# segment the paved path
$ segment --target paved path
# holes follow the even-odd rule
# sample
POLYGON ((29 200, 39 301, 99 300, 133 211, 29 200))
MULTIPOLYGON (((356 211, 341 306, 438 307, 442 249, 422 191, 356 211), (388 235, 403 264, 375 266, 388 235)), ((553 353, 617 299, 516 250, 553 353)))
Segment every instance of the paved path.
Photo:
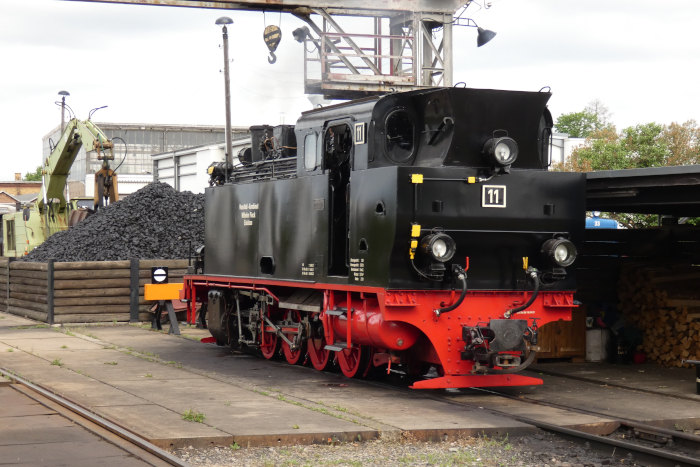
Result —
MULTIPOLYGON (((0 313, 0 366, 88 407, 96 413, 138 433, 162 448, 238 444, 242 446, 321 442, 408 436, 418 439, 440 439, 451 436, 529 432, 533 427, 493 413, 489 409, 505 410, 554 423, 561 421, 573 427, 589 427, 591 432, 610 429, 611 419, 505 400, 482 392, 469 391, 453 394, 466 406, 458 406, 430 397, 445 392, 396 391, 334 374, 238 354, 232 354, 225 348, 199 342, 198 338, 208 336, 208 332, 192 328, 184 329, 181 337, 154 332, 137 326, 121 325, 64 329, 33 326, 33 322, 0 313), (187 411, 205 416, 201 424, 182 418, 187 411)), ((576 386, 545 375, 545 386, 510 389, 537 398, 550 399, 576 393, 576 386)), ((685 418, 700 420, 700 407, 689 410, 685 400, 685 418)), ((600 395, 587 392, 585 396, 600 400, 600 395)), ((650 418, 657 417, 650 406, 650 418)), ((673 417, 682 415, 672 411, 673 417)))
POLYGON ((8 381, 0 382, 0 461, 0 465, 63 466, 91 466, 136 467, 153 465, 137 458, 119 447, 106 441, 95 434, 76 424, 56 411, 40 403, 24 394, 8 381))

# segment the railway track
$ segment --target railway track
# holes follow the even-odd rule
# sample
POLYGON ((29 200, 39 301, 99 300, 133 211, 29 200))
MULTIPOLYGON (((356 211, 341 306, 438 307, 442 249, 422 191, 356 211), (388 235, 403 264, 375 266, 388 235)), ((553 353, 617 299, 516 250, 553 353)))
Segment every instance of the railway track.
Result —
MULTIPOLYGON (((456 400, 455 395, 463 391, 478 391, 535 405, 547 406, 563 410, 595 416, 614 421, 619 427, 612 433, 606 436, 597 435, 524 416, 515 415, 509 412, 488 408, 487 411, 525 423, 594 449, 610 457, 623 460, 627 463, 639 462, 635 465, 658 466, 700 466, 700 436, 679 431, 671 430, 644 423, 640 421, 616 417, 600 411, 588 410, 560 403, 539 400, 490 389, 472 388, 443 394, 439 390, 420 392, 427 398, 465 407, 476 408, 475 403, 456 400)), ((364 380, 364 383, 390 390, 417 393, 407 387, 407 380, 399 375, 392 383, 386 380, 364 380)), ((598 381, 574 378, 584 384, 601 385, 598 381)), ((658 392, 652 392, 658 396, 678 398, 679 396, 658 392)), ((620 389, 635 391, 634 388, 617 385, 620 389)), ((300 370, 317 371, 309 368, 297 368, 300 370)), ((556 375, 563 378, 568 375, 556 375)), ((283 366, 287 364, 279 362, 283 366)))
MULTIPOLYGON (((638 388, 640 387, 631 388, 623 384, 611 381, 604 381, 606 386, 632 391, 645 393, 672 398, 688 400, 696 402, 698 398, 693 395, 679 394, 670 393, 646 388, 638 388)), ((603 384, 601 381, 593 378, 571 374, 567 374, 533 365, 526 370, 528 371, 532 371, 540 374, 563 378, 593 384, 603 384)))
MULTIPOLYGON (((472 388, 468 391, 477 391, 534 405, 545 406, 577 413, 591 415, 614 420, 619 426, 613 433, 606 436, 597 435, 555 424, 490 408, 486 409, 490 412, 505 416, 580 443, 607 454, 614 453, 614 457, 639 462, 643 465, 656 466, 700 466, 700 436, 647 424, 640 421, 611 416, 605 413, 550 401, 544 401, 521 395, 515 395, 494 389, 472 388)), ((433 393, 426 396, 456 405, 474 407, 473 402, 458 401, 459 389, 453 393, 445 394, 433 393)), ((633 391, 636 389, 617 385, 621 389, 633 391)), ((658 396, 671 397, 675 396, 656 392, 658 396)), ((599 382, 588 380, 587 384, 600 384, 599 382)), ((558 373, 557 377, 568 377, 558 373)))
POLYGON ((16 375, 0 367, 0 375, 10 380, 13 389, 35 401, 94 434, 106 442, 111 444, 124 451, 129 465, 136 463, 155 466, 180 466, 184 467, 190 465, 180 459, 154 445, 133 433, 75 403, 55 394, 16 375))

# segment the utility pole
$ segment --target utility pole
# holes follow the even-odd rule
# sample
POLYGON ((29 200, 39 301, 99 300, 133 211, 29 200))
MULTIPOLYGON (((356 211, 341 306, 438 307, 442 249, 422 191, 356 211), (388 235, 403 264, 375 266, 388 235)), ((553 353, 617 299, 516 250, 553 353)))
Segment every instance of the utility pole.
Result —
POLYGON ((65 118, 65 104, 66 96, 70 95, 68 91, 63 90, 58 93, 61 97, 62 95, 61 106, 61 126, 60 124, 61 134, 61 136, 64 130, 65 118))
POLYGON ((229 169, 232 165, 232 146, 230 98, 230 80, 229 69, 228 46, 228 39, 227 24, 233 24, 233 20, 228 17, 221 17, 215 21, 217 25, 222 25, 223 40, 224 62, 225 88, 226 125, 225 130, 226 152, 225 156, 226 168, 225 180, 228 181, 228 173, 229 169))

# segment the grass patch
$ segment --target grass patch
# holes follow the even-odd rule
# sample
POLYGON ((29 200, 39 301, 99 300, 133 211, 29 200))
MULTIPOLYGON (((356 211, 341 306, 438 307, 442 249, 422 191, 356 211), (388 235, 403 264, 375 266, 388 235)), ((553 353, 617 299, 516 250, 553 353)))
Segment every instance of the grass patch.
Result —
POLYGON ((230 445, 230 449, 234 450, 240 450, 241 448, 241 446, 236 442, 234 442, 234 443, 230 445))
POLYGON ((51 365, 55 366, 59 366, 60 367, 64 366, 64 363, 59 359, 54 359, 51 363, 51 365))
POLYGON ((206 418, 204 413, 197 412, 192 409, 189 409, 182 414, 182 419, 185 420, 193 422, 202 423, 203 423, 204 419, 206 418))
POLYGON ((330 416, 339 419, 363 426, 369 426, 349 415, 355 415, 360 418, 362 415, 354 414, 346 409, 341 411, 337 409, 334 411, 324 407, 319 407, 315 405, 306 404, 301 402, 290 399, 280 392, 278 392, 276 396, 261 390, 255 390, 253 391, 263 396, 274 397, 280 401, 311 410, 315 412, 330 416))

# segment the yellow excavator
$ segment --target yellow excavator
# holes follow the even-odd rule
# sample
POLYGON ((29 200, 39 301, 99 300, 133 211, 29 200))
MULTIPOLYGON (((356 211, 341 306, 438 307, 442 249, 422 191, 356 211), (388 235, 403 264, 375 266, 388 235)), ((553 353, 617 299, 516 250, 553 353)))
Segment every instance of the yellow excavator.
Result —
POLYGON ((82 121, 74 118, 67 123, 58 142, 42 165, 42 188, 39 199, 31 206, 25 207, 12 214, 2 216, 3 256, 20 257, 27 254, 56 232, 64 230, 84 219, 91 212, 118 200, 117 176, 110 166, 110 161, 114 161, 114 144, 90 119, 82 121), (102 167, 95 175, 95 184, 93 210, 81 208, 78 200, 69 201, 64 193, 69 172, 82 145, 89 152, 96 151, 98 160, 102 161, 102 167))

